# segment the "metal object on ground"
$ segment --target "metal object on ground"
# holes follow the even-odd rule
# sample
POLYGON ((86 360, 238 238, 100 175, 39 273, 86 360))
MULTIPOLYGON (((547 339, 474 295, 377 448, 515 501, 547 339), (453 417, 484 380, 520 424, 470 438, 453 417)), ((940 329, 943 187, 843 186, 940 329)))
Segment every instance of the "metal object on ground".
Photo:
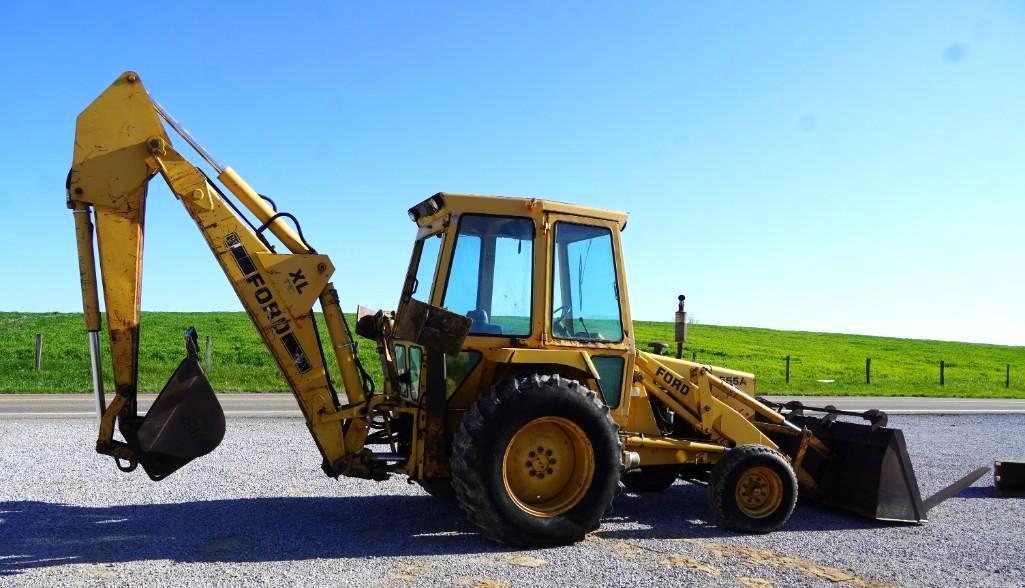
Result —
POLYGON ((940 503, 947 499, 955 496, 979 479, 989 471, 990 467, 980 467, 943 489, 939 491, 924 501, 924 505, 927 512, 940 503))
POLYGON ((1025 461, 999 460, 994 461, 994 492, 996 496, 1003 497, 1025 497, 1025 461))

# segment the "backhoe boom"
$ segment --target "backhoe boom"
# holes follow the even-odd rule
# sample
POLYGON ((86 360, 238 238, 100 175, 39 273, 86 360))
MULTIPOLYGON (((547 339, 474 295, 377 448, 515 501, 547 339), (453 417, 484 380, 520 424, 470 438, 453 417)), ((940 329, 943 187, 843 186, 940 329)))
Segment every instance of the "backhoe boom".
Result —
MULTIPOLYGON (((90 210, 93 214, 107 314, 117 396, 104 408, 101 387, 97 387, 98 406, 102 413, 97 450, 128 462, 129 469, 140 462, 150 475, 168 475, 168 460, 147 460, 146 430, 136 412, 140 305, 145 207, 148 181, 159 173, 196 224, 293 391, 330 473, 379 477, 369 453, 362 448, 368 428, 363 418, 354 418, 368 399, 353 340, 341 311, 336 290, 329 280, 335 268, 328 257, 317 252, 283 220, 291 215, 278 212, 230 167, 222 167, 149 96, 135 72, 124 73, 78 117, 73 167, 68 178, 69 207, 74 211, 85 319, 94 351, 100 324, 90 210), (199 168, 188 161, 173 146, 160 121, 161 115, 216 168, 220 182, 263 224, 255 230, 199 168), (346 406, 342 406, 334 389, 318 335, 313 306, 319 299, 345 387, 346 406), (291 253, 276 253, 263 235, 268 228, 291 253), (116 419, 126 442, 112 439, 116 419)), ((195 456, 178 456, 172 471, 195 456)), ((188 399, 188 395, 165 389, 168 395, 188 399)), ((193 381, 182 385, 208 388, 200 371, 203 387, 193 381)))

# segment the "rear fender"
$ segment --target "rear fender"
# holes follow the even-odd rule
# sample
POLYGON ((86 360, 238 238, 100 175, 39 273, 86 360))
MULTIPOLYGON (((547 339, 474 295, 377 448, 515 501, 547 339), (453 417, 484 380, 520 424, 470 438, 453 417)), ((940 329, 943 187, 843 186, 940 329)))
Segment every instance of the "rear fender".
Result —
POLYGON ((513 366, 532 365, 550 365, 568 367, 595 380, 599 380, 600 376, 586 351, 578 350, 557 350, 535 349, 502 348, 495 350, 488 359, 498 364, 508 364, 513 366))

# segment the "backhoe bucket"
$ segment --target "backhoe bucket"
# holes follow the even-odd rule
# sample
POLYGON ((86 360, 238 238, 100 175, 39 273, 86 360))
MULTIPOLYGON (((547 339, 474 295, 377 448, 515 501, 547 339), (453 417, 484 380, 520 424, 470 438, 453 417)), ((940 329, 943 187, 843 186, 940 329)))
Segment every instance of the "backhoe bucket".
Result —
POLYGON ((225 431, 225 417, 222 409, 194 354, 190 354, 180 364, 160 393, 147 413, 137 431, 137 438, 140 457, 139 462, 152 480, 161 480, 190 461, 213 451, 222 441, 225 431))
POLYGON ((791 416, 789 420, 799 426, 805 426, 829 448, 829 457, 824 457, 813 451, 807 451, 804 465, 816 482, 815 488, 806 489, 805 493, 820 503, 850 511, 875 520, 917 523, 926 522, 929 509, 964 489, 989 470, 981 467, 926 500, 922 499, 914 471, 901 430, 806 416, 791 416))

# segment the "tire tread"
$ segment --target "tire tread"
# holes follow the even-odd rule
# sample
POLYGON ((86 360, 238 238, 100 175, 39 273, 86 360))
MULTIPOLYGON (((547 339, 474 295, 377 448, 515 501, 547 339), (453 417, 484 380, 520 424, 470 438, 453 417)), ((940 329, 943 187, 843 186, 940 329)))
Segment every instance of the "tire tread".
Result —
MULTIPOLYGON (((519 547, 558 545, 582 540, 585 534, 598 528, 601 520, 575 537, 549 537, 525 536, 506 524, 496 510, 488 493, 486 481, 482 473, 488 466, 489 453, 478 449, 487 446, 508 406, 511 411, 523 395, 532 390, 551 386, 570 394, 581 393, 602 415, 605 427, 615 435, 619 457, 624 452, 618 426, 612 418, 607 406, 593 391, 579 384, 576 380, 566 379, 556 375, 534 374, 499 381, 477 399, 464 416, 454 440, 451 464, 453 486, 459 505, 473 525, 489 538, 498 542, 519 547)), ((623 471, 623 465, 620 457, 616 480, 617 490, 623 471)), ((617 492, 613 493, 603 512, 610 512, 617 492)))

